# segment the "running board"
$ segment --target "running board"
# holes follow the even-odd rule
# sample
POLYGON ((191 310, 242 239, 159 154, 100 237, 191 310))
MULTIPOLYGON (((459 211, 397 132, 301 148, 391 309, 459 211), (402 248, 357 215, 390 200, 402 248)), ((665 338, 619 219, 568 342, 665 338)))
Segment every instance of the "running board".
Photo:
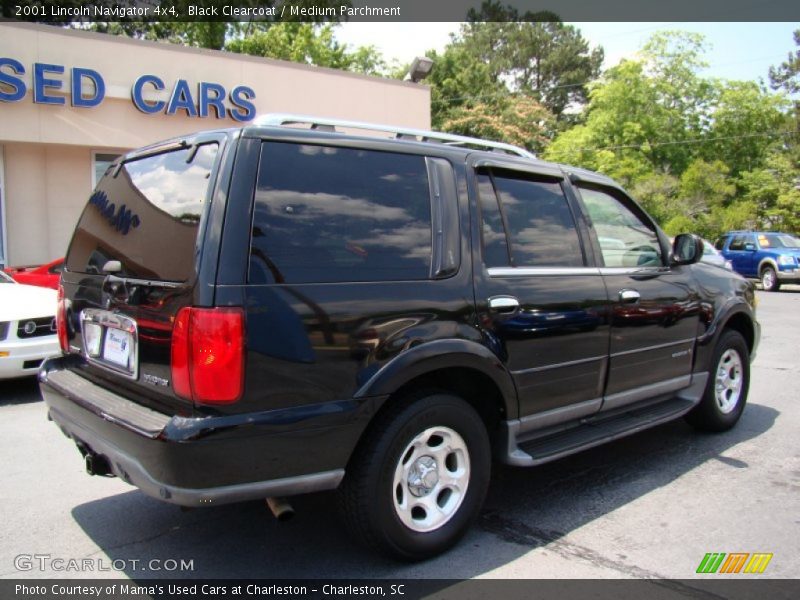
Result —
POLYGON ((584 419, 573 427, 547 435, 524 441, 518 441, 512 426, 507 429, 508 436, 505 455, 500 458, 506 463, 515 466, 536 466, 603 444, 676 419, 684 415, 696 405, 696 400, 683 397, 673 397, 666 400, 640 407, 632 407, 626 411, 618 411, 611 415, 599 414, 589 419, 584 419))

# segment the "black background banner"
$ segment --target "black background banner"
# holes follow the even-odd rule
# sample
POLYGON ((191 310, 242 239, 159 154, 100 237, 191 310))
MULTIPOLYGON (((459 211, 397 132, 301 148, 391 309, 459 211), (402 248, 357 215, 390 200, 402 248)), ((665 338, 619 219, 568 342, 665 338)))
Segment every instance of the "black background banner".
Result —
POLYGON ((130 600, 148 598, 155 600, 205 600, 239 598, 245 600, 273 600, 277 599, 306 600, 340 600, 390 598, 397 600, 485 600, 489 598, 500 600, 577 599, 609 600, 636 599, 659 600, 687 598, 695 600, 751 600, 755 598, 774 600, 794 600, 800 596, 800 580, 748 579, 709 576, 690 580, 502 580, 498 579, 460 580, 191 580, 166 579, 133 581, 109 579, 92 580, 16 579, 0 580, 0 599, 59 600, 97 599, 108 600, 130 600))
MULTIPOLYGON (((236 21, 257 20, 280 21, 329 21, 414 22, 461 21, 469 20, 471 11, 479 10, 486 0, 92 0, 2 0, 2 15, 4 19, 64 23, 68 22, 165 21, 236 21)), ((492 0, 496 5, 489 20, 507 20, 512 13, 505 9, 510 6, 522 20, 602 21, 652 21, 713 22, 800 21, 800 1, 796 0, 492 0)))

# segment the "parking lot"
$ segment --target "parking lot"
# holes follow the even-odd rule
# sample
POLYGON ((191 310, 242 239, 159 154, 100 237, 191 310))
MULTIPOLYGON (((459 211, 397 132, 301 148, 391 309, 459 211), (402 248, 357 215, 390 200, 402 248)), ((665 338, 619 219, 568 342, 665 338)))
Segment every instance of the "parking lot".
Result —
POLYGON ((47 418, 34 381, 0 382, 0 482, 4 521, 0 539, 0 577, 78 577, 351 578, 374 577, 399 578, 667 578, 720 577, 694 574, 706 552, 773 553, 763 577, 800 578, 800 412, 798 391, 800 322, 800 286, 787 286, 779 293, 758 292, 762 340, 753 368, 749 403, 737 429, 718 435, 698 434, 681 420, 536 469, 495 468, 490 493, 478 523, 456 549, 427 563, 409 565, 387 562, 351 543, 337 518, 333 495, 327 492, 295 499, 296 518, 284 523, 276 521, 261 502, 187 511, 153 500, 119 480, 86 476, 79 453, 47 418), (182 559, 192 564, 184 570, 170 568, 182 559), (74 558, 80 569, 62 570, 74 558), (19 559, 44 554, 48 559, 19 559))

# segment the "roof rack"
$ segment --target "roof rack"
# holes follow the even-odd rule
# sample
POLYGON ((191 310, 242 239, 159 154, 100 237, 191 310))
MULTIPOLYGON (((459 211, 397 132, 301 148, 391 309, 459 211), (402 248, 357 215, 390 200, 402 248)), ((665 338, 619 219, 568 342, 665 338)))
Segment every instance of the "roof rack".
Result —
POLYGON ((259 117, 254 121, 254 125, 265 126, 278 126, 302 124, 310 124, 312 129, 331 131, 336 131, 336 127, 384 132, 394 134, 394 138, 426 142, 437 142, 453 146, 474 146, 495 151, 501 151, 518 156, 533 159, 537 158, 534 154, 520 147, 500 142, 489 141, 471 137, 439 132, 363 122, 305 115, 278 113, 269 113, 259 117))

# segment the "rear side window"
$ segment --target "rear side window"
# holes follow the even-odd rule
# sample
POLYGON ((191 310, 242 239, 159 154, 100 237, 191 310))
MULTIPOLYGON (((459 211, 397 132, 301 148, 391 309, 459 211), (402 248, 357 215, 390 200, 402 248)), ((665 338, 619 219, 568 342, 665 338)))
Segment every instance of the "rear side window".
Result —
POLYGON ((250 283, 309 283, 416 280, 429 278, 431 262, 431 203, 425 159, 421 156, 324 146, 266 142, 262 146, 254 208, 249 275, 250 283))
POLYGON ((503 233, 503 228, 509 245, 511 265, 519 267, 576 267, 585 266, 579 237, 571 210, 562 188, 558 181, 505 171, 478 174, 479 191, 483 225, 484 261, 487 267, 509 265, 509 258, 503 233), (500 212, 496 209, 499 198, 500 212))
POLYGON ((200 221, 206 204, 211 173, 216 160, 218 144, 210 143, 166 152, 126 162, 115 174, 115 169, 107 171, 90 198, 77 226, 67 257, 68 271, 99 274, 108 260, 121 261, 122 276, 173 281, 187 281, 195 274, 195 252, 200 221))

